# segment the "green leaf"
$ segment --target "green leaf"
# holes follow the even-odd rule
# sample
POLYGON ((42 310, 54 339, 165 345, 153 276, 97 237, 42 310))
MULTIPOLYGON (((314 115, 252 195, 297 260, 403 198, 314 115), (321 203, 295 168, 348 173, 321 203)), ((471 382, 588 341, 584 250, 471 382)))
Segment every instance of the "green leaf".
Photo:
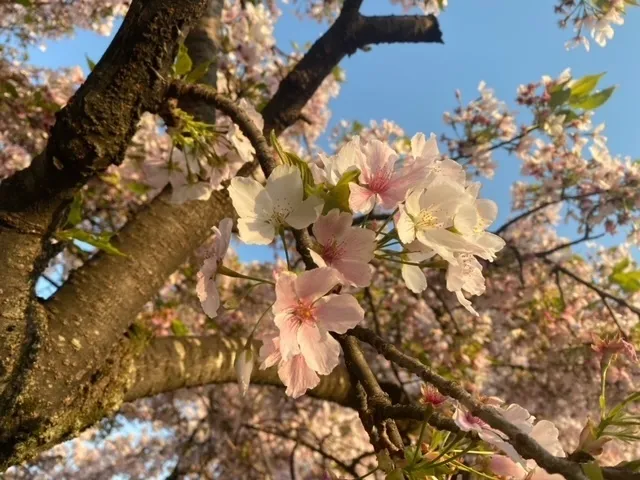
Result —
POLYGON ((146 193, 150 190, 149 186, 145 184, 137 182, 128 182, 126 185, 129 190, 136 194, 141 195, 145 194, 146 193))
POLYGON ((595 75, 588 75, 581 78, 572 83, 570 87, 571 93, 571 97, 574 98, 582 97, 591 93, 597 85, 606 72, 595 75))
POLYGON ((80 229, 73 228, 72 229, 63 230, 57 233, 57 238, 63 241, 70 241, 75 240, 83 242, 93 246, 110 254, 122 256, 127 256, 110 243, 110 239, 115 234, 108 232, 97 234, 93 234, 80 229))
POLYGON ((574 99, 570 99, 569 104, 574 107, 585 110, 593 110, 601 106, 606 103, 613 93, 616 87, 613 86, 606 89, 596 93, 578 98, 574 99))
POLYGON ((69 211, 65 225, 70 227, 74 226, 78 224, 82 221, 82 196, 80 192, 73 196, 73 200, 69 208, 69 211))
POLYGON ((16 3, 25 7, 27 7, 31 6, 32 2, 31 0, 14 0, 14 3, 16 3))
POLYGON ((174 69, 175 73, 179 76, 185 75, 191 71, 193 65, 190 57, 184 44, 180 44, 178 54, 174 65, 174 69))
POLYGON ((621 272, 615 273, 610 276, 610 281, 611 281, 621 287, 625 292, 630 293, 635 293, 640 291, 640 271, 633 271, 629 272, 621 272))
POLYGON ((89 69, 91 71, 93 71, 96 65, 96 63, 88 57, 89 56, 85 54, 85 58, 89 69))
POLYGON ((600 467, 596 461, 591 462, 582 464, 582 469, 585 474, 589 480, 604 480, 604 476, 600 467))
POLYGON ((549 105, 553 108, 560 106, 567 102, 571 96, 571 89, 561 89, 552 93, 550 100, 549 105))
POLYGON ((202 63, 189 72, 185 78, 186 83, 198 83, 199 81, 208 71, 213 62, 211 60, 206 62, 202 63))
POLYGON ((640 6, 640 2, 639 4, 637 0, 624 0, 627 5, 636 6, 640 6))
POLYGON ((326 214, 330 211, 336 208, 343 212, 351 212, 349 205, 350 190, 348 182, 331 188, 327 191, 319 195, 323 198, 324 202, 323 214, 326 214))
POLYGON ((337 185, 342 185, 347 184, 351 182, 357 182, 360 175, 360 170, 356 168, 354 168, 354 169, 346 171, 341 177, 337 183, 337 185))
POLYGON ((174 335, 178 337, 182 337, 190 335, 190 331, 186 325, 180 320, 178 319, 174 319, 171 324, 171 330, 174 335))
POLYGON ((629 257, 626 257, 615 265, 614 266, 612 272, 612 274, 616 274, 624 271, 629 266, 631 262, 629 257))

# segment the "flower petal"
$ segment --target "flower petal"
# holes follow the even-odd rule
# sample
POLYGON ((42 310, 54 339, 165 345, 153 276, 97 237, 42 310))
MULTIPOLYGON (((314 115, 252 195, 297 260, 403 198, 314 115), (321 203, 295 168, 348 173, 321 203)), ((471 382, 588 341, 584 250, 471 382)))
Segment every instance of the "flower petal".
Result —
POLYGON ((332 294, 319 299, 316 304, 315 314, 317 321, 319 327, 338 333, 343 333, 359 324, 364 319, 364 311, 357 301, 352 295, 344 294, 338 295, 332 294))
POLYGON ((342 278, 342 282, 351 285, 358 287, 367 287, 371 282, 373 272, 370 265, 367 263, 357 260, 342 259, 333 262, 331 266, 335 269, 342 278))
POLYGON ((376 195, 371 191, 364 187, 362 187, 353 182, 349 184, 350 191, 349 202, 349 206, 353 212, 364 214, 369 213, 374 208, 376 200, 376 195))
POLYGON ((268 178, 265 188, 273 203, 274 211, 278 212, 287 213, 294 209, 303 200, 303 185, 301 175, 297 167, 288 165, 278 165, 272 172, 268 178))
POLYGON ((295 209, 286 217, 286 222, 292 227, 296 229, 304 229, 316 221, 321 213, 325 202, 317 196, 313 195, 297 205, 295 209))
POLYGON ((238 219, 238 225, 239 237, 244 243, 251 244, 266 245, 272 242, 275 236, 275 231, 274 226, 270 223, 259 219, 243 218, 238 219))
POLYGON ((307 390, 315 387, 319 384, 320 380, 318 376, 307 364, 302 355, 297 355, 287 361, 282 363, 278 369, 278 374, 283 384, 287 387, 286 394, 294 398, 297 398, 304 394, 307 390))
POLYGON ((464 235, 469 235, 473 234, 475 229, 479 222, 479 218, 478 213, 474 205, 470 204, 463 204, 458 209, 454 218, 454 225, 457 230, 464 235))
POLYGON ((427 286, 427 282, 426 277, 422 269, 419 266, 403 264, 401 270, 402 277, 407 287, 410 290, 415 293, 420 293, 425 290, 427 286))
POLYGON ((405 244, 408 244, 414 241, 416 237, 416 231, 415 224, 407 212, 406 207, 402 209, 397 224, 397 230, 400 241, 405 244))
POLYGON ((336 208, 329 211, 327 215, 321 216, 316 221, 313 226, 313 234, 317 241, 322 245, 328 245, 337 239, 341 239, 348 231, 352 224, 352 215, 346 212, 341 212, 336 208))
POLYGON ((228 191, 234 207, 240 217, 253 218, 270 218, 273 211, 273 203, 264 187, 254 179, 242 177, 236 177, 231 180, 228 191))
POLYGON ((304 272, 297 279, 295 285, 297 295, 300 300, 306 303, 312 303, 322 297, 338 284, 338 279, 331 268, 324 267, 304 272))
POLYGON ((279 344, 279 337, 278 336, 271 338, 265 338, 261 347, 259 351, 259 357, 262 362, 260 366, 261 370, 268 368, 279 363, 282 358, 280 353, 279 344))
POLYGON ((283 361, 286 361, 301 352, 298 342, 298 331, 300 327, 300 323, 291 315, 288 313, 280 313, 274 316, 274 321, 280 332, 279 339, 281 357, 283 361))
POLYGON ((286 311, 296 306, 298 302, 298 296, 295 287, 295 283, 297 279, 297 275, 294 272, 284 271, 279 273, 276 280, 275 295, 276 293, 276 300, 271 310, 276 314, 286 311))
POLYGON ((313 324, 304 323, 299 327, 297 336, 300 347, 300 353, 304 358, 308 366, 316 372, 322 375, 328 375, 338 365, 340 349, 339 343, 334 338, 330 336, 326 330, 313 324))

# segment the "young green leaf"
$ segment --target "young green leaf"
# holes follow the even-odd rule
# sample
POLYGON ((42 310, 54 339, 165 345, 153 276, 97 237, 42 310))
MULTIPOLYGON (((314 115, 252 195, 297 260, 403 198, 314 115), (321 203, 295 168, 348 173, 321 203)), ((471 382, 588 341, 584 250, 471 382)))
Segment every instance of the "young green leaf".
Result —
POLYGON ((585 110, 593 110, 601 106, 606 103, 613 93, 616 87, 613 86, 606 89, 596 93, 578 98, 573 99, 572 97, 569 101, 569 104, 574 107, 585 110))
POLYGON ((62 230, 56 234, 57 238, 63 241, 71 241, 75 240, 86 243, 95 247, 100 250, 104 251, 109 254, 123 256, 127 256, 110 243, 110 239, 114 234, 109 232, 98 234, 90 233, 80 229, 72 228, 73 229, 62 230))
POLYGON ((193 66, 192 61, 184 44, 180 44, 178 54, 174 66, 174 70, 177 76, 181 76, 185 75, 191 71, 193 66))
POLYGON ((570 87, 571 93, 571 98, 578 98, 590 94, 595 88, 606 72, 595 75, 588 75, 581 78, 573 82, 570 87))

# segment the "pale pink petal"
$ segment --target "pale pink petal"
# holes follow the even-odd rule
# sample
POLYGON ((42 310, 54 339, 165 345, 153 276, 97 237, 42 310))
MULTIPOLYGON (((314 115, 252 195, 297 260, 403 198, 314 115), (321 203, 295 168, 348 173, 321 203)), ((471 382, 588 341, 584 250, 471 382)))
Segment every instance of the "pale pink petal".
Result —
POLYGON ((301 352, 298 341, 298 332, 300 328, 300 323, 294 317, 287 313, 281 313, 274 316, 274 321, 280 332, 279 338, 280 340, 280 350, 283 361, 287 361, 295 355, 301 352))
POLYGON ((306 303, 313 303, 327 293, 337 285, 338 279, 332 269, 325 267, 308 271, 301 274, 297 279, 295 285, 297 295, 300 300, 306 303))
POLYGON ((318 253, 313 250, 309 250, 309 253, 311 257, 315 264, 319 267, 326 267, 327 265, 324 259, 318 253))
POLYGON ((323 200, 316 196, 312 195, 300 203, 298 205, 286 218, 287 224, 296 229, 302 229, 306 228, 317 220, 323 209, 324 204, 323 200))
POLYGON ((295 288, 295 283, 297 279, 297 276, 294 272, 284 271, 278 274, 276 281, 275 293, 276 295, 276 300, 272 308, 275 315, 297 306, 298 302, 298 296, 295 288))
POLYGON ((497 216, 498 212, 498 208, 497 204, 493 201, 488 199, 480 199, 475 202, 475 205, 481 218, 483 219, 485 228, 492 224, 495 220, 497 216))
POLYGON ((367 263, 362 262, 358 260, 352 260, 345 259, 334 261, 331 265, 339 274, 342 278, 344 283, 359 287, 366 287, 371 283, 372 275, 372 271, 371 266, 367 263))
POLYGON ((468 235, 473 234, 475 229, 479 221, 478 213, 474 205, 468 204, 463 204, 458 209, 454 218, 454 225, 457 230, 464 235, 468 235))
POLYGON ((375 139, 374 139, 365 144, 362 150, 364 157, 364 164, 366 168, 362 170, 361 183, 369 183, 376 173, 383 170, 393 171, 396 162, 398 158, 396 152, 387 144, 375 139))
POLYGON ((407 212, 405 208, 401 208, 400 216, 396 224, 399 238, 402 243, 408 244, 414 241, 416 237, 416 230, 414 222, 407 212))
POLYGON ((325 329, 312 324, 304 323, 298 328, 298 343, 300 347, 300 353, 304 358, 308 366, 316 372, 322 375, 328 375, 338 365, 340 349, 339 343, 332 337, 328 333, 325 329))
POLYGON ((226 218, 221 220, 219 224, 219 228, 215 227, 214 226, 213 230, 216 235, 216 255, 219 261, 224 257, 229 247, 230 243, 233 224, 233 220, 230 218, 226 218))
POLYGON ((352 182, 349 185, 350 190, 349 205, 353 212, 364 214, 369 213, 374 208, 376 201, 376 195, 371 191, 352 182))
POLYGON ((282 363, 278 369, 278 374, 283 384, 287 387, 286 394, 294 398, 297 398, 304 394, 307 390, 315 387, 319 384, 320 380, 318 376, 307 364, 302 355, 297 355, 287 361, 282 363))
POLYGON ((420 293, 425 290, 427 286, 427 282, 426 277, 424 273, 420 267, 412 265, 403 264, 401 270, 402 277, 407 287, 410 290, 415 293, 420 293))
POLYGON ((343 251, 342 258, 350 260, 359 261, 367 263, 373 259, 376 246, 375 239, 376 235, 374 231, 369 229, 352 227, 348 231, 344 236, 342 241, 341 248, 343 251))
POLYGON ((217 316, 217 312, 220 305, 220 301, 219 294, 216 287, 215 281, 211 279, 205 280, 204 277, 199 277, 197 286, 196 287, 196 291, 201 303, 202 308, 204 312, 208 317, 213 318, 217 316))
POLYGON ((318 324, 318 326, 332 332, 343 333, 359 324, 364 319, 364 311, 357 301, 352 295, 344 294, 338 295, 332 294, 319 299, 316 304, 315 314, 318 324))
POLYGON ((508 457, 501 455, 491 455, 488 465, 488 468, 493 474, 510 479, 517 480, 523 480, 527 477, 527 472, 520 464, 515 462, 508 457))
POLYGON ((387 189, 384 193, 380 193, 383 208, 392 209, 405 198, 407 192, 410 188, 415 187, 426 177, 428 170, 426 166, 420 163, 416 163, 402 168, 394 177, 391 181, 387 189))
POLYGON ((347 233, 352 224, 352 215, 346 212, 340 212, 337 208, 332 210, 326 215, 319 217, 313 226, 313 235, 320 244, 325 245, 332 243, 333 239, 338 239, 347 233))
POLYGON ((259 353, 259 357, 261 361, 260 369, 265 369, 277 364, 280 363, 281 359, 282 359, 279 348, 279 337, 276 337, 264 339, 263 344, 260 349, 259 353))
POLYGON ((540 420, 533 428, 530 434, 531 437, 550 453, 556 456, 565 457, 566 454, 559 441, 559 431, 555 425, 551 422, 546 420, 540 420))
POLYGON ((270 223, 262 220, 249 218, 240 218, 238 221, 239 238, 245 243, 250 244, 267 245, 271 243, 275 236, 275 227, 270 223))

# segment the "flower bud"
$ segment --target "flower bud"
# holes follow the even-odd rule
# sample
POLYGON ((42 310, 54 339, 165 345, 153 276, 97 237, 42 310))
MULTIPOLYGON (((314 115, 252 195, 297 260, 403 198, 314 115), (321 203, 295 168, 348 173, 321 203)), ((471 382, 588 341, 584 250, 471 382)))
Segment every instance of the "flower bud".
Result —
POLYGON ((249 385, 254 363, 254 356, 251 349, 243 349, 237 356, 235 363, 235 368, 241 395, 245 397, 249 385))

